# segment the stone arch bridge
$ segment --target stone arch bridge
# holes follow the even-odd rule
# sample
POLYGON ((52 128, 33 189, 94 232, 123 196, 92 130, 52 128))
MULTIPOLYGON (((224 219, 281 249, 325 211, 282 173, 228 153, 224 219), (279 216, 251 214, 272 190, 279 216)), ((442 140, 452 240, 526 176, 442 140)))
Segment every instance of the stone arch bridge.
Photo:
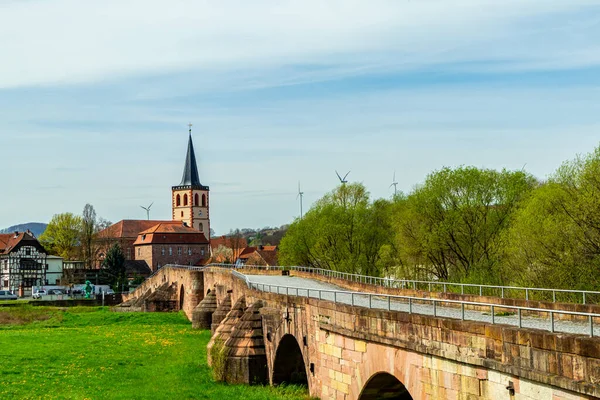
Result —
POLYGON ((409 289, 388 288, 295 270, 209 267, 203 268, 168 266, 161 269, 130 295, 124 305, 148 311, 183 310, 196 328, 213 329, 213 336, 209 345, 209 357, 219 357, 225 380, 232 383, 262 384, 307 383, 311 395, 324 399, 364 400, 379 399, 541 399, 562 400, 600 398, 600 339, 592 336, 600 326, 600 306, 531 301, 458 294, 425 292, 409 289), (338 289, 302 289, 298 284, 302 279, 336 284, 338 289), (253 282, 256 277, 290 280, 293 284, 286 286, 253 282), (552 326, 541 329, 526 327, 527 321, 551 321, 552 326), (518 312, 519 324, 503 323, 508 314, 515 318, 518 312), (468 320, 469 313, 480 313, 485 320, 468 320), (565 330, 582 328, 582 333, 560 333, 555 327, 565 330), (433 303, 427 307, 425 297, 433 303))

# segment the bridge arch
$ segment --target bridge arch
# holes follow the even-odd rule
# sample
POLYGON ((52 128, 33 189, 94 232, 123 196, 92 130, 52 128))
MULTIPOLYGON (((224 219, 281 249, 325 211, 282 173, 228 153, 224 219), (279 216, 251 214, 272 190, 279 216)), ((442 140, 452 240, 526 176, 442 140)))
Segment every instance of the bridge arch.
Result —
POLYGON ((284 383, 302 385, 308 386, 308 378, 307 371, 303 355, 300 347, 295 337, 290 334, 286 334, 281 339, 277 348, 274 359, 272 380, 274 385, 278 385, 284 383))
POLYGON ((377 372, 366 383, 359 396, 358 400, 413 400, 404 384, 394 376, 386 372, 377 372))
POLYGON ((179 302, 179 310, 183 310, 184 306, 185 294, 185 289, 183 283, 180 287, 179 302))

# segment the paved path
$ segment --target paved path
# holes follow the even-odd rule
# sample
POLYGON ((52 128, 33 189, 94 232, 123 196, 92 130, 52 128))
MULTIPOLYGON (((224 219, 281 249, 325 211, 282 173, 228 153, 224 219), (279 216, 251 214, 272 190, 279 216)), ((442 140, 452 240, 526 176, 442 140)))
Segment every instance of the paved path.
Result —
MULTIPOLYGON (((409 312, 411 308, 413 313, 428 315, 434 315, 434 305, 414 301, 411 307, 406 299, 392 300, 388 302, 388 298, 374 294, 370 295, 346 293, 338 293, 326 292, 326 290, 335 290, 349 292, 349 290, 330 284, 306 278, 284 276, 246 275, 249 282, 262 285, 258 289, 279 293, 306 297, 319 298, 357 306, 396 311, 409 312), (274 286, 285 286, 290 288, 277 287, 274 286)), ((555 332, 589 335, 590 331, 588 322, 559 321, 556 313, 554 324, 555 332)), ((527 311, 522 311, 522 327, 551 331, 550 317, 527 316, 527 311)), ((435 309, 435 315, 441 317, 461 319, 461 308, 437 305, 435 309)), ((492 323, 492 317, 490 312, 484 312, 469 310, 465 310, 465 320, 481 321, 487 323, 492 323)), ((518 316, 515 314, 499 316, 495 310, 494 323, 518 326, 518 316)), ((600 326, 595 322, 594 329, 594 336, 600 336, 600 326)), ((500 311, 513 311, 497 306, 500 311)))

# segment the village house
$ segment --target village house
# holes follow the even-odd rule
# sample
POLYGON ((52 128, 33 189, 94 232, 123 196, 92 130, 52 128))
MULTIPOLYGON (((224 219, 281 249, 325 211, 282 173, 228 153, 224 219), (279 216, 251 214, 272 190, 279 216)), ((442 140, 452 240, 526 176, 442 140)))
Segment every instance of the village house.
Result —
POLYGON ((162 223, 169 223, 173 221, 153 220, 122 220, 106 228, 98 233, 94 241, 97 250, 98 262, 101 262, 110 247, 117 243, 121 246, 123 252, 126 260, 135 260, 134 251, 134 243, 137 239, 139 233, 162 223))
POLYGON ((261 245, 256 247, 247 247, 243 250, 239 256, 236 261, 236 265, 247 265, 270 266, 278 266, 278 246, 263 246, 261 245))
POLYGON ((44 285, 48 283, 47 276, 47 252, 31 232, 16 232, 9 234, 0 234, 0 283, 3 290, 8 290, 21 297, 31 295, 32 287, 44 285))
POLYGON ((203 261, 209 258, 209 243, 203 233, 176 221, 172 221, 167 223, 161 223, 139 234, 137 239, 134 243, 135 253, 136 260, 142 260, 146 262, 153 272, 163 266, 168 264, 189 265, 201 265, 203 261))

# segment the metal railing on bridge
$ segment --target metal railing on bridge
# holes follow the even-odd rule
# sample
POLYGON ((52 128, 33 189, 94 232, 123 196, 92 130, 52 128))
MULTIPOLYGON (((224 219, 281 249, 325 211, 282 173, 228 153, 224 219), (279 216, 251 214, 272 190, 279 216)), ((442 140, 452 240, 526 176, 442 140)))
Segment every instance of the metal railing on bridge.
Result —
POLYGON ((312 289, 252 282, 247 275, 240 273, 237 269, 233 269, 232 273, 245 281, 248 287, 255 290, 279 294, 314 298, 348 305, 388 311, 397 311, 456 319, 477 321, 494 324, 505 324, 512 325, 522 328, 530 328, 547 330, 554 332, 585 334, 592 337, 598 333, 598 322, 600 314, 507 305, 503 305, 480 302, 441 299, 411 296, 392 295, 328 289, 312 289), (580 321, 555 318, 562 315, 579 317, 580 321), (480 311, 488 308, 489 313, 480 311))
MULTIPOLYGON (((474 284, 437 281, 411 280, 376 277, 317 268, 294 266, 273 266, 239 265, 220 263, 213 263, 200 267, 194 266, 168 265, 164 266, 200 271, 208 267, 216 267, 232 269, 285 270, 291 270, 359 283, 398 289, 408 289, 433 292, 438 292, 485 296, 542 301, 588 304, 600 304, 600 291, 595 291, 543 288, 474 284)), ((152 273, 151 277, 160 271, 160 269, 152 273)))
POLYGON ((434 281, 412 280, 376 277, 310 267, 292 266, 264 266, 248 265, 238 266, 231 264, 210 264, 205 267, 216 267, 240 269, 277 270, 290 270, 309 273, 326 277, 390 288, 418 290, 422 291, 452 293, 460 294, 531 300, 587 304, 600 304, 600 291, 595 291, 543 288, 474 284, 434 281))

